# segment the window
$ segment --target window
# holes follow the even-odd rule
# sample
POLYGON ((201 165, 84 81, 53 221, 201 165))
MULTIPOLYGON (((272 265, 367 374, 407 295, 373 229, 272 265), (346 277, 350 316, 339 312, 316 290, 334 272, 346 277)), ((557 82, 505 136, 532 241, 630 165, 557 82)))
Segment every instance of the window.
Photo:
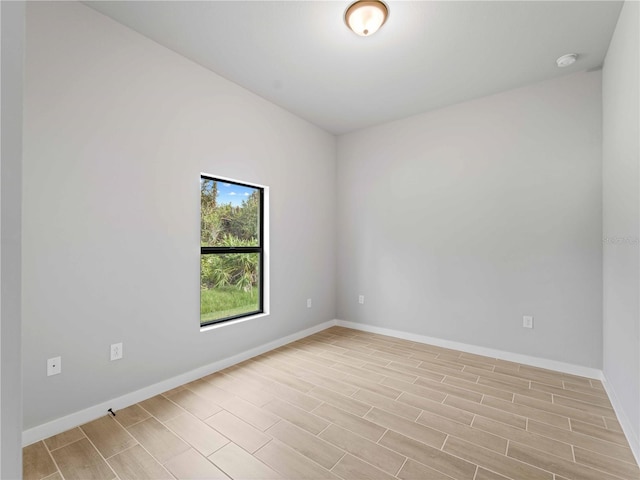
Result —
POLYGON ((264 217, 264 189, 228 180, 201 175, 200 183, 201 197, 201 207, 200 318, 201 327, 264 312, 263 292, 264 288, 264 253, 263 249, 264 217))

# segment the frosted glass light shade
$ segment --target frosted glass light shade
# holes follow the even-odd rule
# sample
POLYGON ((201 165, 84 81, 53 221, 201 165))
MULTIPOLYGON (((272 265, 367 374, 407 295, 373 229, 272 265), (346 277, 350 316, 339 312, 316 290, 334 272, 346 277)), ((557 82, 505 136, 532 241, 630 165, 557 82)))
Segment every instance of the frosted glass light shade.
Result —
POLYGON ((365 0, 361 0, 352 4, 347 10, 345 14, 345 21, 349 28, 357 34, 361 36, 369 36, 376 32, 385 22, 388 14, 388 10, 385 4, 377 0, 369 1, 365 0))

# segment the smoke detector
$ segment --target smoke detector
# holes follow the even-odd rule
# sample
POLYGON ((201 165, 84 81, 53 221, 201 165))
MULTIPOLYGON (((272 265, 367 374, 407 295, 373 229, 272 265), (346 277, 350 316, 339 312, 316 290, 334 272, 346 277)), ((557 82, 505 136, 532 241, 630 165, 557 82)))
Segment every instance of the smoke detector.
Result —
POLYGON ((567 54, 560 57, 556 60, 557 66, 561 68, 563 68, 571 65, 576 62, 578 55, 574 53, 570 53, 572 54, 567 54))

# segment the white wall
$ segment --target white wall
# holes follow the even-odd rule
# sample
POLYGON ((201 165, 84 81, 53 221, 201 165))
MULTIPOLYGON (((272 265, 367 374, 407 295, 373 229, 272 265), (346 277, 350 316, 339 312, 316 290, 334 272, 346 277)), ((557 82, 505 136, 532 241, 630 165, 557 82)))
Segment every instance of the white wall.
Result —
POLYGON ((619 406, 618 413, 636 455, 640 460, 640 280, 640 167, 639 84, 640 32, 639 28, 640 6, 638 2, 625 1, 604 63, 603 74, 603 228, 604 241, 603 262, 603 300, 604 374, 619 406))
POLYGON ((26 54, 23 249, 23 318, 24 422, 27 429, 315 325, 335 317, 335 138, 298 118, 78 3, 28 3, 26 54), (202 333, 199 329, 199 177, 200 171, 270 186, 271 266, 271 316, 202 333), (62 375, 46 378, 46 358, 62 355, 62 375), (109 363, 109 344, 124 341, 124 360, 109 363), (313 297, 313 309, 306 309, 306 298, 313 297))
POLYGON ((25 7, 23 2, 0 2, 0 124, 1 128, 0 141, 0 230, 1 234, 0 249, 0 440, 0 479, 19 479, 22 474, 22 456, 21 447, 22 425, 21 332, 21 180, 22 145, 22 107, 25 7))
POLYGON ((338 143, 338 318, 345 320, 600 369, 602 356, 601 185, 601 73, 594 72, 571 75, 342 136, 338 143), (535 329, 522 328, 522 315, 534 315, 535 329), (366 295, 364 305, 358 305, 358 294, 366 295))

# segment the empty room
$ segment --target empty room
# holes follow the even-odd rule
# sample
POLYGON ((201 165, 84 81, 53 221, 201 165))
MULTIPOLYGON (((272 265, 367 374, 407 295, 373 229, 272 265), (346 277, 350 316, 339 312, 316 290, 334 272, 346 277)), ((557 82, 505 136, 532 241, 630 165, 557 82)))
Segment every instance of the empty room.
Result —
POLYGON ((1 35, 0 478, 41 480, 138 479, 640 480, 640 3, 636 1, 371 1, 183 1, 0 2, 1 35))

